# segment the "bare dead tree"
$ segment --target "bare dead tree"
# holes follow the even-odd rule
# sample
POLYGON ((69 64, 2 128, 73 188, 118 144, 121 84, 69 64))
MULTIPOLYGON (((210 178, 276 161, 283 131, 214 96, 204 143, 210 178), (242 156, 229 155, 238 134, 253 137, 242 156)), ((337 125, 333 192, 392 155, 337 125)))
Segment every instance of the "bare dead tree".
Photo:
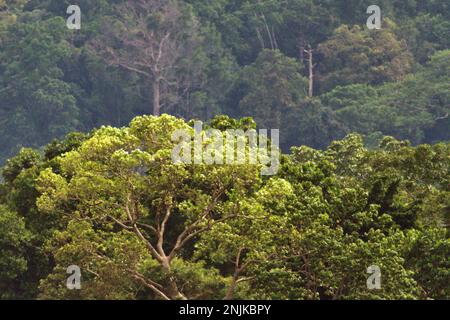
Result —
POLYGON ((309 80, 309 84, 308 95, 309 97, 313 97, 314 91, 313 93, 314 83, 314 69, 316 66, 313 62, 313 54, 314 50, 312 49, 311 45, 308 45, 308 49, 303 51, 308 55, 307 61, 308 60, 309 80))
MULTIPOLYGON (((254 12, 255 17, 260 20, 263 25, 263 28, 265 31, 269 40, 270 48, 272 50, 278 49, 278 43, 276 39, 275 30, 273 26, 270 27, 265 16, 262 12, 258 14, 254 12)), ((266 46, 262 34, 261 30, 257 27, 255 27, 257 36, 263 50, 266 46)))
MULTIPOLYGON (((266 46, 265 45, 264 40, 258 27, 257 26, 255 27, 257 36, 259 41, 260 41, 261 47, 263 49, 265 49, 266 46)), ((256 11, 254 14, 257 19, 258 17, 256 13, 256 11)))
POLYGON ((183 56, 187 32, 183 22, 180 6, 176 1, 166 0, 129 0, 117 7, 117 12, 120 28, 105 24, 104 37, 92 40, 91 47, 110 65, 119 66, 140 75, 148 81, 151 88, 153 97, 152 108, 152 114, 156 116, 160 115, 162 109, 174 98, 170 95, 179 90, 180 85, 177 79, 177 61, 183 56))

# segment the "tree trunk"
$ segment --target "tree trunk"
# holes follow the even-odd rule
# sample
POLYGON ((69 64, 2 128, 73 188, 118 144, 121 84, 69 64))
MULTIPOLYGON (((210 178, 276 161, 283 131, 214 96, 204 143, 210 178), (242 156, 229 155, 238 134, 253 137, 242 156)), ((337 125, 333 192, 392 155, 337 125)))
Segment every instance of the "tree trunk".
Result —
POLYGON ((153 115, 155 116, 159 116, 161 107, 160 104, 160 80, 158 79, 154 81, 153 86, 153 115))
MULTIPOLYGON (((165 291, 170 298, 174 300, 187 300, 186 296, 182 294, 179 290, 175 280, 174 277, 173 277, 169 275, 169 280, 168 284, 165 291)), ((163 270, 168 274, 170 274, 171 271, 170 264, 167 258, 165 258, 165 259, 162 263, 163 270)))
POLYGON ((234 296, 234 294, 239 276, 239 272, 237 271, 236 270, 233 276, 232 281, 229 288, 228 289, 225 297, 224 300, 232 300, 234 296))
POLYGON ((308 53, 309 72, 309 86, 308 95, 309 97, 313 97, 314 76, 313 54, 313 51, 310 45, 309 44, 307 53, 308 53))

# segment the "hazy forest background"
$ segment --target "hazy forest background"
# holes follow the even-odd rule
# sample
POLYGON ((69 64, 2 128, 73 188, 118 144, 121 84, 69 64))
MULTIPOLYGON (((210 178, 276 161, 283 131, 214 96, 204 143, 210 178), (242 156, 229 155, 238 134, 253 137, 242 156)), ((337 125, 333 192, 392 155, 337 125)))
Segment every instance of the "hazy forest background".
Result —
POLYGON ((135 115, 167 113, 187 119, 207 120, 221 113, 235 117, 252 116, 261 128, 282 128, 282 145, 287 152, 292 145, 305 145, 321 149, 352 131, 366 135, 368 143, 373 146, 382 135, 391 135, 399 139, 407 139, 414 144, 449 141, 449 6, 446 0, 418 1, 414 0, 380 1, 376 4, 382 8, 383 29, 371 32, 366 26, 368 1, 291 0, 287 1, 195 0, 183 1, 151 14, 164 1, 153 1, 147 12, 118 11, 114 5, 122 1, 78 1, 82 14, 82 30, 68 30, 65 24, 66 10, 71 1, 31 0, 1 0, 0 5, 0 39, 1 43, 0 88, 0 156, 3 160, 17 152, 21 146, 39 147, 71 131, 87 131, 105 124, 116 126, 127 125, 135 115), (155 71, 141 53, 146 47, 156 49, 168 33, 168 38, 155 71), (308 49, 312 46, 315 82, 313 97, 308 99, 308 49), (149 29, 158 35, 151 41, 137 42, 146 38, 140 32, 142 16, 151 19, 149 29), (157 92, 159 102, 154 103, 157 92))

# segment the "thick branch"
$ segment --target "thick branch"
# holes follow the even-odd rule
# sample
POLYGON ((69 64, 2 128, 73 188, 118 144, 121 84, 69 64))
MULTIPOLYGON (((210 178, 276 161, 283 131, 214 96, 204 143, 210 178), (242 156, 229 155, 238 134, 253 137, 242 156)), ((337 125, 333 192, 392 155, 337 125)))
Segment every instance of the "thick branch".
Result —
POLYGON ((132 276, 136 279, 138 280, 153 291, 160 296, 165 300, 171 300, 170 298, 159 289, 156 287, 154 282, 144 278, 143 276, 139 274, 134 272, 132 276))
POLYGON ((165 231, 167 223, 171 215, 171 211, 172 212, 170 207, 169 206, 166 210, 166 213, 164 218, 159 228, 158 238, 157 247, 159 254, 163 257, 167 256, 166 255, 163 248, 164 238, 165 231))

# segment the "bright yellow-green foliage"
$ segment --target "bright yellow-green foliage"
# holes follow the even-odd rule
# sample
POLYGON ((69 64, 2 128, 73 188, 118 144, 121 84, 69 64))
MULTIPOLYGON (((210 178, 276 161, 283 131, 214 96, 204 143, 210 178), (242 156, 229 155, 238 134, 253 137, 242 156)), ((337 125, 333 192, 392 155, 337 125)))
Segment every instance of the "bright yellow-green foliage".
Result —
MULTIPOLYGON (((24 150, 7 164, 3 172, 2 201, 24 218, 34 238, 23 237, 22 244, 15 239, 29 230, 8 231, 7 240, 15 249, 4 263, 15 263, 14 274, 26 275, 30 285, 40 285, 33 297, 59 299, 374 299, 449 298, 449 211, 450 144, 411 146, 407 143, 385 136, 377 150, 366 150, 359 135, 350 135, 343 140, 333 142, 325 152, 303 147, 293 148, 291 155, 283 155, 281 168, 277 176, 261 178, 258 166, 174 164, 171 158, 173 131, 181 128, 192 130, 183 120, 164 114, 160 117, 137 117, 125 128, 102 127, 88 136, 74 135, 48 146, 44 157, 31 150, 24 150), (71 265, 80 266, 82 273, 82 290, 66 289, 66 268, 71 265), (370 290, 367 286, 367 267, 377 265, 381 271, 381 290, 370 290), (40 263, 41 269, 30 274, 23 259, 40 263), (20 254, 27 246, 39 248, 30 258, 20 254)), ((237 121, 221 116, 209 124, 223 130, 231 127, 253 125, 249 119, 237 121)), ((1 212, 0 230, 7 230, 13 215, 1 212)), ((0 273, 1 277, 20 287, 9 274, 0 273)))

